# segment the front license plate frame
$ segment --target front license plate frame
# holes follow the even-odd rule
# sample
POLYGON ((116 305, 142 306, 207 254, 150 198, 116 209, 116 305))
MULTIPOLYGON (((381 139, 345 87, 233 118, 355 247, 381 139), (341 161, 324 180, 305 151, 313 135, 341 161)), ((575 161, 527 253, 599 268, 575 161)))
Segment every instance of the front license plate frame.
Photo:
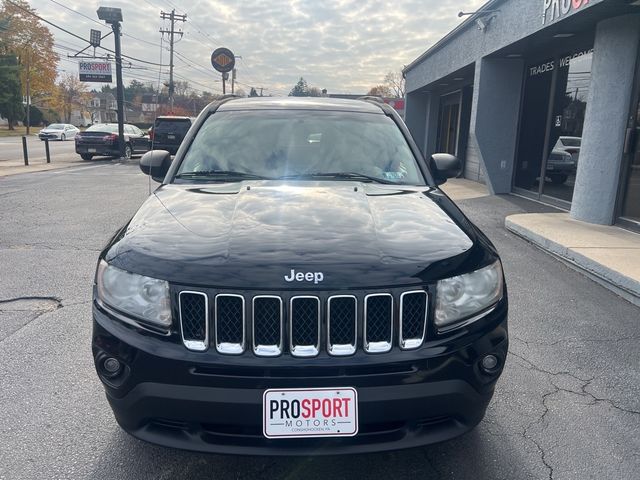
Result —
POLYGON ((356 389, 352 387, 337 387, 332 388, 268 389, 263 392, 263 435, 268 439, 299 438, 353 437, 358 434, 358 397, 356 389))
POLYGON ((97 149, 95 148, 87 148, 87 152, 90 153, 96 153, 97 151, 97 149))

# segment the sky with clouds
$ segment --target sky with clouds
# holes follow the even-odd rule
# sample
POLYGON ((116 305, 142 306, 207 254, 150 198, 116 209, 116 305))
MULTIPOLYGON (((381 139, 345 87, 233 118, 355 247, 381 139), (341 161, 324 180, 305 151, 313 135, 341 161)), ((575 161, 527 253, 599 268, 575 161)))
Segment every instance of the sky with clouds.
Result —
MULTIPOLYGON (((132 57, 154 63, 169 64, 167 36, 161 41, 160 29, 169 27, 168 21, 160 19, 160 11, 187 14, 187 22, 175 24, 185 33, 175 46, 175 80, 188 80, 195 89, 221 93, 220 75, 211 68, 210 57, 212 50, 223 45, 242 58, 237 61, 237 81, 246 92, 252 86, 265 88, 265 94, 286 95, 301 75, 312 86, 327 88, 330 93, 365 93, 372 85, 381 84, 387 71, 399 71, 461 22, 457 15, 460 10, 472 11, 484 4, 486 0, 462 0, 458 3, 447 0, 327 0, 315 1, 293 0, 134 0, 31 0, 31 4, 42 17, 84 38, 88 38, 91 27, 107 33, 107 25, 98 26, 96 11, 99 6, 120 7, 123 15, 122 53, 132 57)), ((168 68, 131 61, 131 67, 123 70, 126 85, 134 78, 147 83, 168 80, 168 68)), ((71 73, 77 72, 77 61, 66 58, 73 48, 86 46, 82 41, 52 27, 61 60, 59 70, 71 73)), ((113 37, 102 40, 107 48, 113 48, 113 37)))

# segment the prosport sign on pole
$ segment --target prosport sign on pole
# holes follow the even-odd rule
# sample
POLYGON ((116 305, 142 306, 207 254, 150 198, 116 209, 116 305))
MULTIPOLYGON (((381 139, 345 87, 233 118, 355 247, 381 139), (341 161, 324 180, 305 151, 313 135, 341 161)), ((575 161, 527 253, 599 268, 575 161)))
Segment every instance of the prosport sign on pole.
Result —
POLYGON ((111 62, 79 62, 79 80, 85 82, 89 82, 112 83, 111 62))
POLYGON ((211 61, 213 68, 219 72, 223 73, 227 73, 232 71, 235 66, 235 56, 229 49, 225 48, 219 48, 214 50, 211 56, 211 61))

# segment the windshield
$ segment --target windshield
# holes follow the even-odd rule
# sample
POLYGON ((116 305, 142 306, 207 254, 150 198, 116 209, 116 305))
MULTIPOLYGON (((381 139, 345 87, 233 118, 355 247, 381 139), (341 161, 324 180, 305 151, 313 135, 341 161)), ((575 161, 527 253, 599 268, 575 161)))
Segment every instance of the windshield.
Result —
POLYGON ((560 140, 564 146, 575 147, 580 147, 581 145, 581 138, 562 137, 560 140))
POLYGON ((192 123, 187 119, 167 120, 161 119, 157 119, 154 126, 154 131, 156 134, 161 133, 175 133, 186 134, 190 127, 192 123))
POLYGON ((47 127, 47 128, 53 130, 62 130, 66 127, 62 124, 52 124, 47 127))
POLYGON ((118 129, 118 125, 102 124, 98 124, 96 125, 92 125, 84 131, 89 132, 98 132, 117 133, 118 129))
POLYGON ((300 110, 221 111, 209 116, 198 132, 176 174, 184 178, 186 173, 197 172, 233 172, 268 178, 303 178, 314 179, 355 178, 356 174, 381 183, 425 185, 414 156, 400 130, 392 119, 380 114, 300 110))

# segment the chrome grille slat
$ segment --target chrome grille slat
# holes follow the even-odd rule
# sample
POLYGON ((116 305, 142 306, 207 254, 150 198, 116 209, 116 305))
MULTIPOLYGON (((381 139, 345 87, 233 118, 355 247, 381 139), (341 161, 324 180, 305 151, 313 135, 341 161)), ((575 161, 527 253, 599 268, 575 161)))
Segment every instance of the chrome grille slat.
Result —
POLYGON ((180 329, 182 341, 187 349, 200 352, 207 350, 209 341, 209 314, 208 297, 204 292, 190 291, 181 291, 178 296, 179 304, 179 309, 180 329))
POLYGON ((328 350, 329 354, 336 356, 342 356, 351 355, 356 352, 357 338, 357 300, 355 296, 349 295, 336 295, 329 298, 327 304, 327 334, 328 350))
POLYGON ((283 310, 281 297, 269 295, 253 296, 252 305, 253 349, 255 354, 259 356, 271 357, 281 355, 283 348, 283 310))
POLYGON ((367 353, 384 353, 390 351, 392 347, 393 329, 393 295, 386 293, 369 294, 365 297, 364 314, 364 348, 367 353))
POLYGON ((405 350, 419 348, 423 343, 426 331, 428 296, 424 290, 410 291, 402 293, 400 299, 400 317, 399 321, 400 333, 400 347, 405 350))
POLYGON ((246 335, 245 332, 245 301, 243 295, 231 294, 218 294, 215 298, 215 326, 216 348, 217 351, 224 354, 240 354, 244 352, 246 335))
POLYGON ((310 357, 315 356, 319 353, 320 343, 320 298, 312 296, 295 296, 290 299, 289 320, 290 351, 293 356, 302 357, 310 357))

